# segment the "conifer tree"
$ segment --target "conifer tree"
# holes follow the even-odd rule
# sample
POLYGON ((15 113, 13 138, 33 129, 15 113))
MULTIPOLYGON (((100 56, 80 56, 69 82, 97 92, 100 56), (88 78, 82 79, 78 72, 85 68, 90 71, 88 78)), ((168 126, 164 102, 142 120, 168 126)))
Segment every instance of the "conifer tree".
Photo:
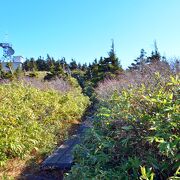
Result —
POLYGON ((112 44, 110 52, 108 53, 109 57, 105 58, 104 60, 106 67, 106 71, 113 73, 115 73, 115 71, 120 70, 122 70, 122 68, 118 59, 115 53, 114 44, 114 40, 112 40, 112 44))
POLYGON ((78 67, 78 66, 75 60, 73 59, 72 59, 69 65, 70 69, 73 70, 77 69, 78 67))
POLYGON ((157 44, 156 40, 155 42, 154 40, 154 51, 152 51, 151 55, 148 59, 150 63, 159 62, 161 60, 161 56, 158 49, 157 44))

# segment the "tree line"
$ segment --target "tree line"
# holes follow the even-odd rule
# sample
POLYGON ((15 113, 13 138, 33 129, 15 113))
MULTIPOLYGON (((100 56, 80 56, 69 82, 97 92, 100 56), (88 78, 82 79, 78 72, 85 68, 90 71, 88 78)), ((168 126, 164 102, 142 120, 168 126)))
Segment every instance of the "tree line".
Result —
POLYGON ((85 82, 91 82, 94 87, 98 82, 102 80, 106 77, 112 77, 116 76, 119 72, 123 71, 122 67, 119 60, 116 55, 114 48, 114 43, 112 43, 112 45, 111 49, 108 54, 108 57, 100 57, 100 59, 99 60, 95 59, 92 63, 86 64, 88 63, 80 64, 82 63, 77 63, 76 60, 72 59, 70 63, 67 63, 66 59, 64 58, 57 60, 56 60, 48 54, 45 59, 41 57, 37 59, 31 58, 26 60, 23 64, 23 70, 26 71, 47 71, 47 75, 44 79, 49 79, 57 77, 65 77, 69 75, 75 77, 79 82, 82 87, 85 87, 85 82))
MULTIPOLYGON (((95 88, 99 82, 107 78, 115 78, 124 71, 114 49, 114 43, 112 40, 112 45, 107 57, 100 57, 99 60, 95 59, 92 63, 86 64, 88 63, 80 64, 82 63, 77 63, 75 59, 72 59, 70 63, 67 63, 66 59, 63 58, 56 60, 48 54, 46 58, 40 57, 36 59, 32 58, 26 59, 22 66, 22 70, 26 72, 30 71, 31 77, 36 77, 38 71, 44 71, 47 73, 43 80, 49 80, 57 78, 66 78, 69 76, 76 78, 83 89, 85 91, 91 95, 93 92, 93 88, 95 88)), ((128 68, 127 71, 141 71, 145 65, 155 63, 162 61, 168 64, 166 58, 161 55, 158 49, 156 41, 154 44, 154 49, 149 57, 143 48, 141 49, 140 54, 128 68)), ((177 61, 176 65, 179 69, 179 61, 177 61)), ((0 70, 2 73, 2 69, 0 66, 0 70)), ((7 66, 11 67, 8 63, 7 66)))
MULTIPOLYGON (((81 81, 82 77, 87 80, 91 80, 95 84, 100 81, 104 79, 105 77, 110 78, 114 77, 123 71, 123 69, 117 56, 114 49, 114 42, 112 42, 112 45, 107 57, 100 57, 100 59, 99 60, 95 59, 92 63, 86 64, 88 63, 80 64, 82 63, 77 63, 75 59, 72 59, 70 63, 67 63, 66 59, 64 57, 61 59, 55 60, 54 58, 47 54, 47 58, 42 58, 41 56, 37 59, 33 58, 27 59, 26 60, 23 64, 23 70, 28 71, 46 71, 50 73, 55 76, 64 76, 68 74, 74 76, 82 83, 81 81)), ((139 70, 144 66, 142 65, 150 64, 155 62, 162 61, 167 62, 166 57, 160 55, 156 42, 154 42, 154 49, 149 57, 143 48, 142 50, 141 48, 140 54, 128 68, 129 71, 139 70)))

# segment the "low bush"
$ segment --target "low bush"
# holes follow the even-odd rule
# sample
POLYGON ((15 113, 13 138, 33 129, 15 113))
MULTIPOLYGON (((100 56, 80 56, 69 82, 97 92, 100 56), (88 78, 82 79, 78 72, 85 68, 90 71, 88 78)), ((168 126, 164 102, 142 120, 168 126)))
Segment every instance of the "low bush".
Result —
POLYGON ((49 89, 47 88, 45 89, 37 87, 29 83, 15 82, 9 82, 0 84, 0 142, 0 166, 5 165, 7 160, 17 157, 23 158, 28 155, 34 154, 34 152, 47 154, 61 141, 67 138, 67 134, 74 120, 80 120, 80 119, 89 103, 89 99, 81 94, 81 90, 77 88, 69 88, 64 91, 49 89))
MULTIPOLYGON (((180 124, 179 120, 180 114, 180 91, 179 87, 180 83, 178 76, 168 75, 164 76, 157 72, 152 74, 150 79, 136 83, 129 83, 132 79, 128 81, 129 86, 121 86, 120 80, 112 81, 115 86, 116 84, 116 89, 108 88, 106 93, 104 88, 99 87, 97 91, 99 99, 98 110, 97 114, 95 115, 93 128, 88 131, 81 145, 77 146, 74 153, 75 155, 75 164, 69 174, 67 174, 67 179, 136 179, 148 180, 159 179, 174 179, 179 177, 180 173, 179 163, 180 131, 180 124)), ((104 85, 102 82, 101 86, 107 86, 107 80, 104 85)))

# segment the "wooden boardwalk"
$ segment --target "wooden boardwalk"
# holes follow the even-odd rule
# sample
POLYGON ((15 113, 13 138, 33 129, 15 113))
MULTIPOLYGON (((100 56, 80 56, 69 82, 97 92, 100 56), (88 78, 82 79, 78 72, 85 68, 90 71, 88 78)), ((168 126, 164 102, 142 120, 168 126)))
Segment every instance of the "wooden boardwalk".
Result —
POLYGON ((43 162, 41 166, 41 170, 51 170, 53 169, 65 171, 63 170, 69 170, 71 167, 73 163, 73 150, 75 146, 76 145, 80 143, 82 135, 83 135, 86 129, 90 127, 89 123, 86 121, 84 121, 80 126, 76 134, 72 136, 69 140, 65 141, 56 151, 43 162))

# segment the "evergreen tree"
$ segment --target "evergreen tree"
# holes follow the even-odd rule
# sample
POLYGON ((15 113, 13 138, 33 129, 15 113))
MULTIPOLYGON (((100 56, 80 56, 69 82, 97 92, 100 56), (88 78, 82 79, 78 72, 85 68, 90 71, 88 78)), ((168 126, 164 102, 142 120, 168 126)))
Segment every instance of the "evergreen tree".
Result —
POLYGON ((47 71, 48 68, 47 65, 46 61, 40 56, 36 61, 36 63, 38 71, 47 71))
POLYGON ((37 69, 37 67, 36 62, 34 58, 30 58, 30 60, 29 60, 27 65, 30 72, 31 71, 36 71, 37 69))
POLYGON ((81 70, 82 68, 81 63, 78 63, 78 64, 77 68, 81 70))
POLYGON ((135 62, 130 65, 132 66, 128 68, 131 70, 141 70, 143 66, 147 63, 148 63, 148 61, 145 50, 143 49, 141 49, 140 54, 140 56, 134 60, 135 62))
POLYGON ((150 63, 159 62, 161 60, 161 56, 158 50, 157 43, 158 42, 154 41, 154 51, 152 51, 151 55, 148 59, 148 60, 150 63))
POLYGON ((26 58, 26 59, 22 66, 23 70, 28 71, 30 70, 29 63, 30 65, 29 61, 30 60, 26 58))
POLYGON ((65 75, 64 71, 60 63, 56 66, 54 73, 56 76, 60 77, 64 77, 65 75))
POLYGON ((55 61, 53 57, 52 59, 48 53, 47 56, 46 61, 47 65, 47 68, 48 66, 47 71, 53 72, 55 67, 55 61))
POLYGON ((121 68, 120 63, 115 53, 114 46, 114 40, 112 40, 112 44, 110 52, 108 53, 109 57, 107 58, 107 62, 109 66, 108 70, 113 73, 114 72, 118 70, 122 70, 122 66, 121 68))
POLYGON ((70 69, 73 70, 77 69, 78 67, 78 66, 75 60, 73 59, 72 59, 69 65, 70 69))
POLYGON ((84 63, 81 68, 83 70, 81 71, 86 71, 88 67, 87 64, 88 63, 84 63))
POLYGON ((112 41, 112 46, 110 52, 108 53, 109 55, 109 61, 112 65, 117 67, 117 69, 119 65, 118 58, 116 56, 114 48, 114 41, 112 41))

